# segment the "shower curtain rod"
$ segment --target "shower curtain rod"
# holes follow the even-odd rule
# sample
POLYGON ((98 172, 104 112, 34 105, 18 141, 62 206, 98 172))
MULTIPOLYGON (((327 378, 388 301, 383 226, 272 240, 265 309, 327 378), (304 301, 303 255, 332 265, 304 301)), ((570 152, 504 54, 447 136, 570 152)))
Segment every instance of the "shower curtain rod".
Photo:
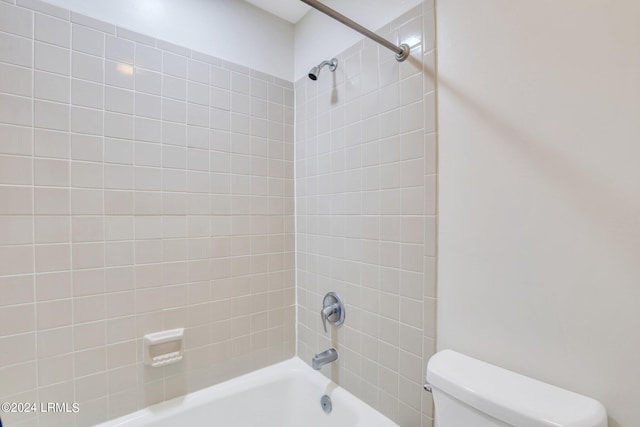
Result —
POLYGON ((338 21, 387 48, 388 49, 396 53, 396 58, 399 63, 403 61, 410 55, 410 47, 406 44, 402 44, 398 46, 392 43, 357 23, 333 9, 316 0, 301 0, 301 1, 323 13, 338 21))

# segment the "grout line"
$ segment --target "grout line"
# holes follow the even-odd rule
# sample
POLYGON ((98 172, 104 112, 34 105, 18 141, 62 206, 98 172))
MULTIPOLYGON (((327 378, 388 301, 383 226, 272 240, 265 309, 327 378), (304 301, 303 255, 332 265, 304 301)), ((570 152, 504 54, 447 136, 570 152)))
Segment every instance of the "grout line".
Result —
MULTIPOLYGON (((160 54, 160 102, 160 159, 161 181, 160 186, 161 190, 160 197, 160 211, 161 219, 164 215, 164 196, 165 186, 164 179, 165 173, 164 160, 165 154, 164 131, 164 90, 165 68, 165 50, 159 48, 160 54)), ((167 386, 166 382, 167 376, 166 374, 167 368, 162 366, 162 389, 163 387, 162 401, 165 401, 167 397, 167 386)), ((133 224, 134 232, 134 239, 136 239, 136 201, 134 196, 133 224)), ((134 275, 134 281, 136 305, 135 305, 137 313, 138 292, 137 281, 137 276, 134 275)), ((164 251, 164 246, 161 240, 160 248, 161 255, 164 251)), ((162 327, 164 330, 164 314, 162 317, 162 327)), ((134 249, 136 257, 135 261, 137 264, 137 251, 134 249)), ((185 345, 186 347, 186 338, 185 345)))
MULTIPOLYGON (((69 275, 71 292, 71 322, 70 326, 71 330, 72 360, 72 374, 74 402, 78 401, 76 385, 75 354, 76 356, 75 327, 74 287, 73 270, 73 224, 71 174, 71 145, 72 113, 71 101, 72 93, 72 69, 73 71, 72 38, 73 31, 71 23, 69 25, 69 82, 69 97, 68 106, 69 110, 68 129, 68 154, 67 158, 68 166, 68 181, 67 185, 69 196, 68 201, 69 241, 69 263, 70 271, 69 275)), ((75 426, 77 416, 73 414, 73 421, 75 426)))
MULTIPOLYGON (((40 374, 39 363, 38 338, 39 333, 38 324, 38 309, 37 286, 36 263, 36 247, 35 243, 36 239, 36 232, 35 223, 36 219, 35 186, 35 158, 36 154, 35 143, 35 13, 32 13, 32 29, 31 52, 32 50, 31 62, 32 66, 30 70, 31 78, 31 137, 32 150, 31 155, 31 176, 32 206, 32 236, 33 240, 32 245, 32 295, 34 323, 35 359, 35 387, 36 396, 40 397, 40 382, 39 378, 40 374)), ((39 423, 39 417, 36 417, 36 422, 39 423)))
MULTIPOLYGON (((69 277, 71 292, 71 350, 73 354, 71 372, 73 384, 73 396, 74 402, 78 402, 78 395, 76 389, 76 372, 75 359, 76 349, 75 318, 74 301, 75 303, 74 293, 75 289, 73 277, 73 215, 72 202, 71 175, 71 139, 72 121, 71 116, 72 112, 71 101, 71 85, 73 70, 73 45, 73 26, 69 22, 69 103, 69 110, 68 137, 67 175, 69 180, 67 184, 69 195, 68 208, 69 228, 69 269, 70 267, 69 277)), ((74 413, 73 418, 73 423, 76 423, 76 416, 74 413)))
MULTIPOLYGON (((106 86, 106 74, 107 70, 106 51, 106 44, 107 34, 100 31, 103 35, 103 50, 104 54, 103 58, 97 57, 101 60, 103 80, 101 84, 102 88, 102 108, 99 109, 102 121, 102 135, 99 136, 102 142, 102 154, 101 158, 102 168, 102 211, 101 218, 103 218, 103 242, 105 242, 106 235, 104 235, 105 229, 106 206, 105 189, 105 164, 106 151, 105 136, 106 86)), ((106 408, 108 419, 110 412, 111 397, 109 392, 108 357, 108 332, 106 310, 106 244, 103 243, 103 273, 102 271, 103 285, 102 294, 104 299, 103 303, 103 307, 105 315, 103 328, 105 340, 103 345, 105 353, 105 359, 104 372, 106 383, 106 408)))

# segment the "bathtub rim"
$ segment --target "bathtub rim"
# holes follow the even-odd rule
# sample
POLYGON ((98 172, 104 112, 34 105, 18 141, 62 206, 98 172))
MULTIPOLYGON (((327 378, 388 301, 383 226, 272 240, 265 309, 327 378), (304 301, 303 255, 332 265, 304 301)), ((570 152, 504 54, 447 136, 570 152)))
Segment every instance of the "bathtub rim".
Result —
POLYGON ((132 413, 97 424, 93 427, 137 427, 139 422, 143 422, 147 419, 168 417, 201 405, 207 402, 234 395, 246 390, 273 382, 287 377, 291 378, 302 375, 319 387, 326 389, 331 389, 331 396, 334 401, 343 402, 354 409, 359 419, 376 415, 385 421, 384 427, 399 426, 380 412, 325 376, 320 371, 315 371, 301 359, 297 356, 285 360, 247 373, 193 392, 185 394, 141 409, 132 413))

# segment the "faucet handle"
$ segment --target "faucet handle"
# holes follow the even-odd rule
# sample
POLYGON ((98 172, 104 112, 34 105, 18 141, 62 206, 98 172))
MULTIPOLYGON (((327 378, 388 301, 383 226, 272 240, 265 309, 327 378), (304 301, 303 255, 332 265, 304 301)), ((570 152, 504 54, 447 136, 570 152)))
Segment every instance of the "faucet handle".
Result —
POLYGON ((328 318, 331 316, 335 313, 337 313, 341 310, 339 304, 335 303, 334 304, 322 308, 320 313, 323 324, 324 332, 327 333, 327 320, 332 321, 328 318))
POLYGON ((327 333, 327 327, 326 323, 328 315, 327 317, 325 314, 325 310, 323 307, 320 312, 320 315, 321 317, 324 330, 325 333, 327 333))
POLYGON ((330 292, 325 295, 323 302, 323 307, 320 312, 320 314, 323 324, 324 332, 327 333, 327 321, 339 327, 344 322, 345 314, 344 304, 339 296, 335 292, 330 292))

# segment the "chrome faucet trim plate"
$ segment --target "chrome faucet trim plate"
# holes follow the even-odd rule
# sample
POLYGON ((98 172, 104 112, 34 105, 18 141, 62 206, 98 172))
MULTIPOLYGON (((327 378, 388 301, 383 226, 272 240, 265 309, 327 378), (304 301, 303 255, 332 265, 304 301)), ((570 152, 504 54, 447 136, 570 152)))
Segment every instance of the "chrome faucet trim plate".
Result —
POLYGON ((339 326, 344 323, 345 315, 345 308, 341 298, 336 292, 328 292, 323 299, 323 307, 320 313, 323 324, 324 332, 327 333, 327 321, 335 326, 339 326))

